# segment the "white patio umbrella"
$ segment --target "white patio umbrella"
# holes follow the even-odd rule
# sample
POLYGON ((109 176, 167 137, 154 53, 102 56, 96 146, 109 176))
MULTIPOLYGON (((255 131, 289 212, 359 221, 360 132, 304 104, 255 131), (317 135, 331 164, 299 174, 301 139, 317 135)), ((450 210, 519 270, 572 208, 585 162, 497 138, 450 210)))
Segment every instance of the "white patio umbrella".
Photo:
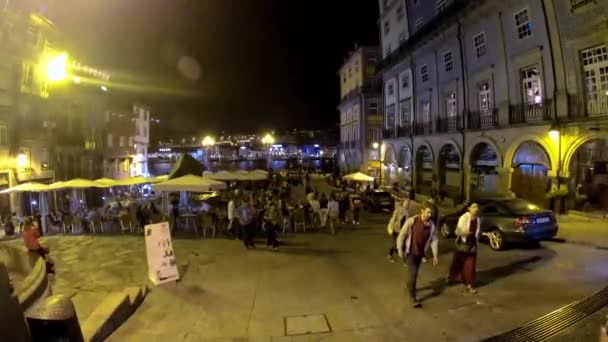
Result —
POLYGON ((187 192, 199 192, 214 191, 226 189, 226 184, 222 182, 203 177, 192 175, 187 175, 152 185, 153 191, 176 192, 186 191, 187 192))
POLYGON ((1 194, 7 194, 13 192, 34 192, 45 191, 49 189, 49 185, 33 182, 29 182, 27 183, 19 184, 19 185, 0 191, 1 194))
POLYGON ((344 176, 343 179, 352 181, 365 182, 373 182, 374 180, 374 178, 360 172, 355 172, 357 173, 354 173, 344 176))

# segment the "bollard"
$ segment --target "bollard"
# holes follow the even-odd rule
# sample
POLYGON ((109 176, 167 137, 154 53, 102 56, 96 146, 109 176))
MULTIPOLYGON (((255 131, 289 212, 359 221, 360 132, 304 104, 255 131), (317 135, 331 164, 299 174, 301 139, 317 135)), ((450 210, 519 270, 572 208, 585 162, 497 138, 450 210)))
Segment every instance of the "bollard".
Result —
POLYGON ((20 305, 16 296, 10 292, 10 281, 8 273, 4 263, 0 262, 0 341, 9 341, 22 342, 30 341, 30 337, 25 318, 20 305))
POLYGON ((59 341, 84 342, 83 336, 76 312, 73 304, 70 298, 64 295, 55 295, 46 298, 40 303, 33 307, 27 314, 27 321, 29 325, 32 341, 59 341))

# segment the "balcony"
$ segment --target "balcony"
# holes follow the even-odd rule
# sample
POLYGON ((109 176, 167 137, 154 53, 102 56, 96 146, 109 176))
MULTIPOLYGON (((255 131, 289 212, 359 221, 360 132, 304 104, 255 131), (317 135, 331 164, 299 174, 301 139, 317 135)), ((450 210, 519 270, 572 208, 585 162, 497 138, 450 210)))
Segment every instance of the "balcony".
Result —
POLYGON ((387 128, 383 129, 383 133, 382 135, 383 139, 392 139, 397 137, 396 130, 392 128, 386 129, 387 128))
POLYGON ((438 133, 451 133, 458 132, 462 127, 461 121, 459 117, 455 116, 456 117, 441 118, 436 121, 436 128, 438 133))
POLYGON ((407 137, 411 135, 411 126, 409 123, 405 123, 400 126, 397 126, 397 131, 396 129, 397 137, 407 137))
POLYGON ((568 117, 571 119, 594 118, 604 118, 608 117, 608 95, 596 92, 594 93, 568 95, 568 107, 569 105, 568 117))
POLYGON ((510 106, 509 120, 510 124, 529 123, 539 122, 552 120, 553 116, 553 103, 551 99, 545 99, 544 101, 536 103, 528 103, 513 105, 510 106))
POLYGON ((421 123, 416 123, 414 126, 414 135, 427 135, 432 134, 432 123, 430 122, 419 122, 421 123))
POLYGON ((494 108, 489 110, 484 111, 468 112, 468 129, 482 129, 498 127, 498 108, 494 108))

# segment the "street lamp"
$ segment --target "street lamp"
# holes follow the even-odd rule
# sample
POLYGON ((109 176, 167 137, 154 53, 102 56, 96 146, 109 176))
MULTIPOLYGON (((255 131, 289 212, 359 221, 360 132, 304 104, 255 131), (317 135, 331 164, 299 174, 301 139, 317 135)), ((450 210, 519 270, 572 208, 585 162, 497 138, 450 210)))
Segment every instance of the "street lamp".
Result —
POLYGON ((272 156, 271 151, 271 145, 274 144, 275 140, 272 136, 271 134, 266 134, 262 139, 262 143, 265 144, 268 148, 268 159, 267 163, 269 168, 271 165, 271 160, 272 156))
POLYGON ((61 81, 65 79, 67 75, 66 67, 67 63, 67 54, 64 53, 50 60, 47 64, 47 78, 52 81, 61 81))
POLYGON ((373 149, 377 149, 376 150, 379 148, 379 144, 378 142, 374 142, 372 145, 373 149))
POLYGON ((208 136, 207 136, 202 140, 202 144, 205 149, 205 154, 207 161, 207 165, 208 169, 210 165, 209 162, 209 148, 213 146, 215 143, 214 139, 212 137, 208 136))
POLYGON ((27 156, 25 155, 26 154, 22 152, 18 154, 17 159, 17 164, 20 169, 24 169, 27 165, 27 156))

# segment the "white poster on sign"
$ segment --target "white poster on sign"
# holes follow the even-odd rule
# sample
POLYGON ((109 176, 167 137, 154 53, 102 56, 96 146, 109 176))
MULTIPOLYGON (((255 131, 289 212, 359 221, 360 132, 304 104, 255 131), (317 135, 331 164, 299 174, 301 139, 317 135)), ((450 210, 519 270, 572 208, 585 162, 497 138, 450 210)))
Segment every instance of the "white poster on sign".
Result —
POLYGON ((158 285, 179 280, 179 274, 171 238, 169 222, 163 222, 145 226, 145 235, 148 269, 148 275, 153 284, 158 285))

